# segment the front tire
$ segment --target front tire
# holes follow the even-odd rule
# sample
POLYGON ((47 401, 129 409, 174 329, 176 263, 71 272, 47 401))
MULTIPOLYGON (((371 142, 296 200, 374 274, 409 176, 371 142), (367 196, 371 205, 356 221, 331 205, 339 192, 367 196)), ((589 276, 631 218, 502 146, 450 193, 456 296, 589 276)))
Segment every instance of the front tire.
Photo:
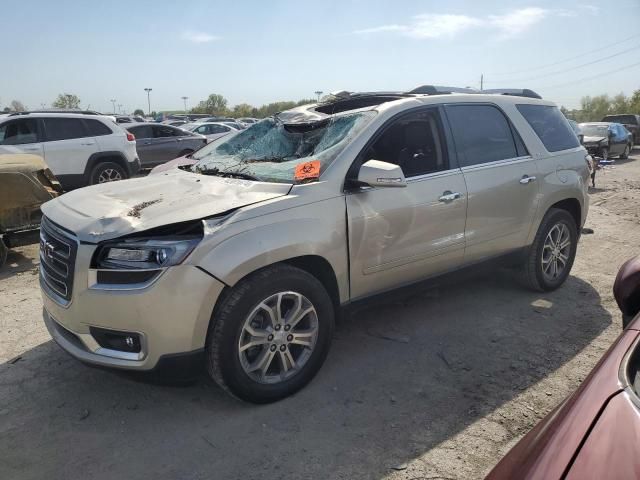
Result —
POLYGON ((245 278, 232 288, 216 309, 209 330, 206 347, 208 372, 216 383, 233 395, 243 400, 255 403, 270 403, 286 397, 300 390, 315 376, 327 356, 332 338, 334 325, 334 308, 330 297, 320 281, 307 272, 289 265, 282 264, 263 269, 245 278))
POLYGON ((537 291, 551 291, 560 287, 565 281, 571 270, 577 249, 577 226, 573 217, 565 210, 552 208, 546 214, 541 223, 533 243, 529 249, 524 267, 524 277, 529 287, 537 291))
POLYGON ((128 178, 126 171, 119 165, 113 162, 102 162, 94 167, 90 177, 90 184, 92 185, 122 180, 128 178))

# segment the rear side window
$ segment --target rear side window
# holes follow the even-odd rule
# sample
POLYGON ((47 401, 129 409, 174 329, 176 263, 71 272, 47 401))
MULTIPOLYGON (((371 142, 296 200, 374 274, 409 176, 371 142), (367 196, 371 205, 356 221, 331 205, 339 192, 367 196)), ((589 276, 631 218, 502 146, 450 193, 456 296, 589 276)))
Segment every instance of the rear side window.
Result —
POLYGON ((189 134, 180 129, 169 126, 153 126, 154 133, 156 138, 168 137, 181 136, 185 136, 189 134))
POLYGON ((95 136, 110 135, 114 132, 107 126, 99 121, 90 119, 85 119, 84 121, 89 131, 90 135, 95 136))
POLYGON ((81 119, 73 118, 45 118, 44 122, 48 141, 54 141, 81 138, 91 136, 86 129, 81 119))
POLYGON ((147 125, 126 129, 134 135, 136 139, 140 139, 153 138, 153 132, 152 127, 147 125))
POLYGON ((16 145, 34 143, 38 142, 37 127, 37 121, 34 119, 20 119, 18 120, 10 121, 0 125, 0 145, 16 145))
POLYGON ((578 138, 569 124, 567 120, 557 107, 553 106, 525 104, 520 104, 515 106, 533 129, 544 145, 548 152, 554 152, 574 148, 580 145, 578 138))
MULTIPOLYGON (((446 110, 452 131, 461 166, 469 166, 518 157, 518 149, 509 122, 499 109, 490 105, 448 105, 446 110)), ((520 144, 520 148, 526 156, 524 145, 520 144)))

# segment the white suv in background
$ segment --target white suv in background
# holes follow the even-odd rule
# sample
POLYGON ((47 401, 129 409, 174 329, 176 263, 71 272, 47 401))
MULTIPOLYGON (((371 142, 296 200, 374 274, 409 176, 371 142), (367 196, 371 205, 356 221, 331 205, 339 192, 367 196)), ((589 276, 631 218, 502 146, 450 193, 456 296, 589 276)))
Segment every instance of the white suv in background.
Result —
POLYGON ((0 153, 25 153, 38 155, 42 157, 59 180, 65 190, 111 181, 129 178, 139 170, 140 164, 136 149, 135 137, 119 126, 109 117, 90 113, 50 113, 20 112, 0 119, 0 153))

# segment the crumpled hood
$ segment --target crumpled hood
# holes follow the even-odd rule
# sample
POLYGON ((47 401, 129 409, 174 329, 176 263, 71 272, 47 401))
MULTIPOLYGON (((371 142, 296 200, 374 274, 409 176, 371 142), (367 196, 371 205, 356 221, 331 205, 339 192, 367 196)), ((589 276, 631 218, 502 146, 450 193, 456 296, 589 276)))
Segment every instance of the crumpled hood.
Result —
MULTIPOLYGON (((600 142, 604 140, 608 140, 608 138, 604 136, 585 136, 583 139, 584 144, 589 143, 596 143, 600 142)), ((605 143, 607 142, 602 142, 605 143)))
POLYGON ((75 233, 81 241, 94 243, 161 226, 213 216, 247 205, 287 195, 291 188, 291 184, 267 183, 202 175, 176 169, 162 174, 82 188, 63 195, 43 205, 41 210, 50 220, 75 233))

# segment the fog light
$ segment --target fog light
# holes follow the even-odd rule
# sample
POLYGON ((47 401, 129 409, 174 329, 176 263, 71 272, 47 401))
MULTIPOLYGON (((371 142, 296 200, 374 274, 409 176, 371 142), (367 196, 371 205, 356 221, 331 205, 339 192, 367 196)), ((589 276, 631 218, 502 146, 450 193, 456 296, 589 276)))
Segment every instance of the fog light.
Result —
POLYGON ((107 349, 133 353, 139 353, 141 350, 141 346, 140 335, 135 333, 111 330, 95 327, 90 327, 90 332, 93 337, 100 346, 107 349))

